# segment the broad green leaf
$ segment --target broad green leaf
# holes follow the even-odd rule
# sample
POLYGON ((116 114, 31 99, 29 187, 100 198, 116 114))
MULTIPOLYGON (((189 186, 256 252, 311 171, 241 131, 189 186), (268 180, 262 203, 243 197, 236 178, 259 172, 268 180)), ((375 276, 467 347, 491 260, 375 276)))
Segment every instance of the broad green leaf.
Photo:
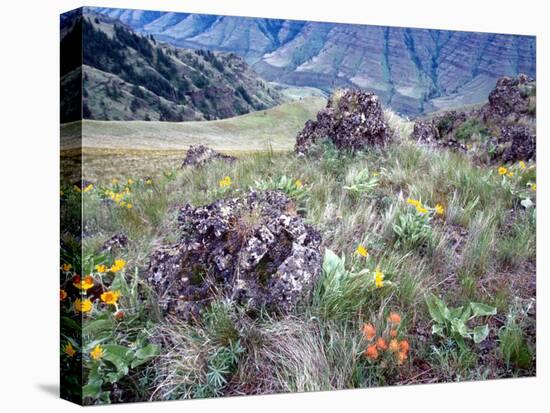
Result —
POLYGON ((489 333, 489 328, 487 324, 480 326, 476 326, 473 330, 474 336, 473 334, 473 339, 476 344, 478 344, 485 340, 489 333))
POLYGON ((110 333, 112 332, 114 328, 113 321, 104 317, 103 319, 98 319, 91 321, 85 323, 82 329, 83 334, 87 335, 91 335, 95 336, 101 333, 106 331, 110 333))
POLYGON ((102 381, 100 380, 98 381, 90 382, 83 386, 82 391, 83 397, 98 398, 101 392, 102 381))
POLYGON ((434 324, 432 327, 432 334, 442 336, 440 337, 445 337, 444 332, 444 328, 442 325, 438 324, 434 324))
POLYGON ((124 275, 124 272, 117 272, 114 278, 110 288, 114 291, 119 291, 123 296, 127 296, 129 293, 129 287, 124 275))
POLYGON ((472 336, 471 335, 466 324, 460 319, 455 319, 451 321, 451 328, 453 332, 465 338, 469 338, 472 336))
POLYGON ((341 259, 332 251, 326 248, 323 264, 323 270, 327 275, 331 275, 337 271, 342 265, 341 259))
POLYGON ((498 312, 496 308, 482 303, 478 303, 472 302, 470 305, 473 312, 473 316, 483 316, 494 315, 498 312))
POLYGON ((71 330, 73 330, 80 331, 82 327, 81 326, 81 320, 79 316, 78 321, 78 322, 68 317, 62 315, 61 320, 61 328, 67 328, 71 330))
POLYGON ((472 313, 471 308, 470 306, 467 306, 464 310, 462 314, 460 316, 460 320, 464 323, 466 323, 469 319, 472 313))
POLYGON ((134 368, 142 364, 147 362, 158 355, 160 352, 160 346, 154 344, 150 344, 144 347, 143 347, 136 351, 135 356, 136 357, 131 364, 131 368, 134 368))
POLYGON ((462 306, 452 309, 449 309, 451 319, 460 318, 462 317, 464 307, 462 306))
POLYGON ((126 347, 114 344, 109 344, 104 346, 104 354, 103 358, 108 361, 112 363, 116 368, 119 374, 125 375, 128 374, 129 366, 133 359, 133 354, 132 350, 126 347))
POLYGON ((426 303, 428 307, 428 310, 431 316, 437 323, 444 324, 448 319, 450 314, 448 309, 442 300, 441 300, 433 294, 431 294, 426 298, 426 303))

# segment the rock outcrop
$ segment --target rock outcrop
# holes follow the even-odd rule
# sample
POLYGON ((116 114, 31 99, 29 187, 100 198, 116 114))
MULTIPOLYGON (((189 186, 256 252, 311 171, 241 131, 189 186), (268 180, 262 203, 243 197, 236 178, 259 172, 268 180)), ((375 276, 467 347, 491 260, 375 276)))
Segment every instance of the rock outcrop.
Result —
POLYGON ((523 116, 529 116, 534 107, 535 102, 536 86, 534 79, 521 73, 517 78, 503 77, 498 80, 496 86, 488 97, 488 103, 482 108, 485 119, 505 118, 511 115, 517 119, 523 116))
POLYGON ((488 102, 479 108, 468 111, 448 111, 434 116, 428 120, 420 120, 416 122, 410 138, 419 143, 447 147, 457 150, 466 151, 466 142, 474 143, 477 139, 479 148, 484 148, 484 153, 475 154, 479 161, 501 163, 532 160, 536 158, 536 84, 535 80, 525 75, 520 75, 516 78, 504 77, 498 80, 495 87, 488 97, 488 102))
POLYGON ((230 162, 233 162, 236 158, 228 155, 222 154, 206 146, 200 144, 198 145, 192 145, 188 150, 185 158, 182 164, 182 168, 188 166, 193 166, 200 167, 213 160, 222 160, 230 162))
POLYGON ((353 151, 365 149, 370 146, 382 146, 392 140, 392 132, 384 118, 382 107, 377 96, 373 94, 356 90, 344 89, 334 93, 329 100, 326 107, 319 112, 315 121, 308 121, 302 131, 298 134, 295 147, 296 153, 306 153, 315 142, 323 138, 329 138, 339 150, 348 150, 353 151))
POLYGON ((277 191, 253 192, 244 197, 219 200, 207 206, 195 208, 188 204, 181 208, 178 219, 179 229, 182 233, 178 242, 157 249, 151 256, 147 279, 158 294, 161 307, 168 313, 187 320, 195 318, 203 307, 214 299, 223 297, 251 311, 262 309, 278 313, 285 313, 295 306, 300 299, 311 291, 321 272, 320 234, 295 213, 295 204, 282 193, 277 191))

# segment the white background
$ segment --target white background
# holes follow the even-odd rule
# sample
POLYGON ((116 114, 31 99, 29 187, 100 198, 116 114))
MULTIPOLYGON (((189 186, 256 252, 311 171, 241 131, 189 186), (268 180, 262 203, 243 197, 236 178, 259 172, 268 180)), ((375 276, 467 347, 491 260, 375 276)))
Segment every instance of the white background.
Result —
MULTIPOLYGON (((59 112, 58 107, 59 13, 85 4, 70 0, 7 0, 2 3, 0 63, 0 221, 0 381, 0 406, 2 411, 65 412, 80 409, 57 398, 58 368, 58 172, 59 112)), ((456 0, 451 2, 410 0, 353 1, 349 0, 318 1, 256 0, 174 0, 168 1, 136 0, 132 1, 110 0, 86 5, 296 19, 527 34, 537 34, 538 143, 538 319, 537 378, 456 384, 449 384, 275 396, 243 397, 217 400, 130 404, 108 408, 119 412, 166 411, 297 411, 415 411, 539 411, 548 404, 549 382, 547 317, 548 280, 548 253, 541 246, 547 243, 548 218, 547 163, 549 157, 544 115, 548 113, 548 11, 544 9, 545 1, 485 1, 456 0)))

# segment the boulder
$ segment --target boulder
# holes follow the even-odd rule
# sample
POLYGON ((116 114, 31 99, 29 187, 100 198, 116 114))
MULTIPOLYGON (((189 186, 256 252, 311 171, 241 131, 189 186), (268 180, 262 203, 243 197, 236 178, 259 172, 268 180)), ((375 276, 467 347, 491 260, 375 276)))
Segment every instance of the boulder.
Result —
POLYGON ((179 212, 178 223, 181 236, 175 244, 163 246, 152 253, 146 279, 158 293, 160 305, 166 312, 187 320, 195 318, 203 307, 215 299, 224 298, 253 311, 263 309, 277 313, 284 313, 293 308, 300 299, 310 293, 321 272, 320 234, 297 214, 294 202, 278 191, 253 191, 243 197, 219 200, 207 206, 195 208, 190 205, 183 206, 179 212))
POLYGON ((517 117, 525 116, 530 114, 530 109, 536 92, 534 79, 522 74, 515 78, 503 77, 498 80, 495 87, 488 96, 488 102, 483 108, 485 118, 505 118, 511 115, 517 117))
POLYGON ((409 137, 414 140, 418 143, 426 143, 430 144, 435 143, 440 140, 440 134, 438 128, 434 125, 433 121, 417 121, 414 125, 413 131, 409 137))
POLYGON ((307 122, 304 128, 297 136, 295 148, 296 153, 306 153, 317 140, 324 138, 330 139, 339 150, 348 150, 353 151, 365 149, 370 146, 382 146, 392 140, 392 133, 384 118, 383 110, 377 96, 371 93, 356 90, 344 89, 334 93, 329 100, 326 107, 319 112, 316 120, 307 122))
POLYGON ((182 168, 188 166, 193 166, 200 167, 211 161, 216 159, 232 162, 237 158, 228 155, 222 154, 206 146, 200 144, 198 145, 192 145, 188 150, 185 158, 182 164, 182 168))
POLYGON ((506 126, 502 127, 500 139, 498 140, 499 144, 504 145, 505 148, 502 157, 503 162, 514 162, 522 160, 525 161, 536 159, 536 137, 532 135, 527 127, 520 125, 514 125, 512 126, 506 126))

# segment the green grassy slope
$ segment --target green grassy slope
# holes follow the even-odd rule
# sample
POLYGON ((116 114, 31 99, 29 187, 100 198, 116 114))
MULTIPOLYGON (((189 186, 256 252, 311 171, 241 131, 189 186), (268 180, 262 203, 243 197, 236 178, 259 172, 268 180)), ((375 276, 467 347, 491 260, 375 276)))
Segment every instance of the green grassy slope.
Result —
MULTIPOLYGON (((191 145, 201 143, 220 151, 241 152, 266 150, 271 145, 274 150, 289 150, 293 148, 296 135, 308 119, 314 118, 316 114, 325 104, 325 99, 318 97, 310 97, 298 101, 286 103, 264 111, 260 111, 228 119, 212 121, 188 122, 124 121, 97 121, 87 120, 83 121, 83 148, 128 150, 185 150, 191 145)), ((61 130, 62 140, 62 149, 79 147, 79 132, 76 123, 63 124, 61 130)))

